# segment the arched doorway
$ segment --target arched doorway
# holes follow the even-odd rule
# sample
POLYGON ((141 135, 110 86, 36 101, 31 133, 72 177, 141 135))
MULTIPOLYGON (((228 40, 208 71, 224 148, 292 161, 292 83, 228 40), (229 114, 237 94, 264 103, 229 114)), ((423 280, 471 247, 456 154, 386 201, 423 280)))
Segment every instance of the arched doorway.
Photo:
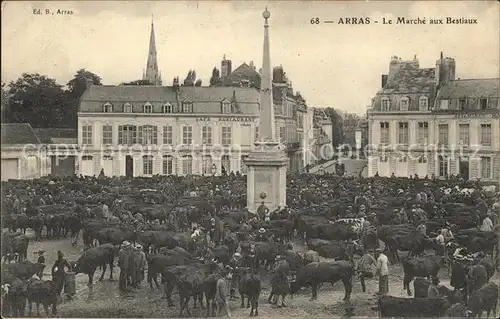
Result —
POLYGON ((133 167, 134 161, 133 163, 133 158, 131 155, 127 155, 126 157, 125 166, 125 174, 127 178, 129 178, 133 177, 133 167))

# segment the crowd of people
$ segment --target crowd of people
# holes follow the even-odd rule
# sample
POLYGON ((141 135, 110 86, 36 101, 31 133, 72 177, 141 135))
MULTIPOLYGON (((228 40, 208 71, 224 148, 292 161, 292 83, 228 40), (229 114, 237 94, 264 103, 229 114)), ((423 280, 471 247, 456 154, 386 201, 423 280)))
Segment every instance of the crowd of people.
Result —
MULTIPOLYGON (((346 178, 337 176, 304 174, 287 176, 287 205, 270 212, 263 201, 254 214, 246 210, 246 183, 244 175, 232 174, 216 177, 194 176, 190 177, 160 176, 149 178, 98 178, 78 177, 62 179, 50 178, 32 181, 10 181, 2 186, 2 223, 11 230, 3 235, 11 244, 1 253, 10 264, 22 262, 15 241, 21 237, 23 229, 32 228, 40 239, 43 228, 48 236, 64 237, 65 233, 71 233, 73 245, 78 243, 78 234, 82 233, 86 252, 96 248, 95 239, 101 246, 110 243, 119 246, 116 255, 120 271, 118 288, 122 290, 137 290, 159 260, 157 255, 174 256, 178 261, 183 254, 211 266, 210 274, 216 274, 214 298, 219 315, 227 311, 230 300, 238 299, 236 292, 242 289, 242 269, 266 267, 271 278, 272 293, 268 296, 270 302, 284 306, 286 294, 293 293, 293 287, 308 264, 321 263, 319 257, 332 258, 328 246, 346 247, 347 257, 332 256, 337 260, 346 259, 358 275, 363 292, 367 291, 366 280, 378 276, 378 297, 389 294, 389 267, 394 249, 413 252, 413 248, 428 240, 434 243, 435 255, 443 257, 449 267, 455 262, 476 258, 478 252, 459 240, 464 231, 471 229, 486 233, 497 233, 500 213, 500 198, 498 193, 484 190, 479 181, 402 178, 346 178), (299 255, 303 260, 299 266, 294 266, 292 254, 299 255), (370 231, 376 234, 376 242, 368 241, 370 231), (403 240, 412 242, 412 248, 404 248, 403 240), (102 236, 102 229, 108 229, 111 235, 102 236), (158 239, 159 233, 164 233, 167 239, 158 239), (90 236, 92 229, 99 235, 90 236), (354 257, 356 252, 360 258, 355 262, 354 257), (343 227, 330 231, 328 227, 343 227), (300 247, 305 241, 305 253, 300 247), (261 247, 273 247, 270 252, 261 247), (396 233, 387 234, 387 229, 396 233)), ((57 251, 58 258, 52 268, 52 278, 56 294, 60 295, 64 285, 65 273, 76 266, 64 259, 63 252, 57 251)), ((439 296, 439 278, 433 275, 427 293, 429 297, 439 296)), ((44 251, 40 251, 37 264, 45 264, 44 251)), ((497 250, 493 250, 492 258, 499 255, 497 250)), ((210 277, 204 273, 203 281, 210 277)), ((475 233, 474 238, 483 238, 475 233)), ((33 278, 40 280, 38 273, 33 278)))

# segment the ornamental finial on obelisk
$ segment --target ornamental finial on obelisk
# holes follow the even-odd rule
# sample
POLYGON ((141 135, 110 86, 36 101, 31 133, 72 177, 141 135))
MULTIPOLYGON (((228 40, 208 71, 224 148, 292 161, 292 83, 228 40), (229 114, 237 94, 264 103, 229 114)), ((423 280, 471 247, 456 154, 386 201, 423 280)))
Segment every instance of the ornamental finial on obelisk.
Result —
POLYGON ((268 24, 268 20, 270 17, 270 13, 267 8, 267 5, 266 8, 262 15, 265 20, 265 24, 267 25, 268 24))

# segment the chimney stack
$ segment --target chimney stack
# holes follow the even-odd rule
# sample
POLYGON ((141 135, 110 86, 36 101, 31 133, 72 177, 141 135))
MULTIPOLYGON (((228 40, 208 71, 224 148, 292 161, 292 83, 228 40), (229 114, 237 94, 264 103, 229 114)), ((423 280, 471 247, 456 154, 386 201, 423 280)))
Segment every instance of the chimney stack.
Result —
POLYGON ((382 74, 381 83, 381 88, 384 88, 387 83, 388 77, 388 75, 384 74, 382 74))

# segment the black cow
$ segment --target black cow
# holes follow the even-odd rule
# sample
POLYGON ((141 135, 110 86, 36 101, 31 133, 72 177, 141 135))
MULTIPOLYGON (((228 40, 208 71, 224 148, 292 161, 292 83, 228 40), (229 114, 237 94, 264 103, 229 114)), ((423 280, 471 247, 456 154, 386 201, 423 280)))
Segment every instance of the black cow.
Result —
POLYGON ((244 306, 244 297, 247 296, 247 309, 251 304, 250 316, 258 316, 258 307, 260 294, 262 287, 261 281, 258 275, 253 273, 249 269, 245 269, 246 273, 242 276, 239 282, 239 292, 241 299, 241 308, 245 307, 244 306))
POLYGON ((350 255, 351 257, 354 250, 354 244, 351 246, 343 242, 337 241, 330 241, 319 239, 312 239, 307 241, 308 250, 309 248, 319 253, 320 256, 327 258, 333 258, 337 260, 350 260, 350 255))
POLYGON ((403 282, 403 289, 407 289, 408 296, 412 295, 409 284, 416 277, 436 277, 442 264, 442 258, 438 256, 432 255, 431 256, 417 257, 413 258, 409 257, 403 260, 402 264, 403 264, 404 275, 403 282))
POLYGON ((28 261, 24 261, 24 262, 8 264, 2 265, 2 273, 7 272, 18 278, 26 280, 30 279, 35 274, 40 277, 43 273, 45 266, 44 264, 33 263, 28 261))
POLYGON ((318 287, 321 283, 330 282, 333 286, 335 282, 342 280, 345 290, 344 300, 349 300, 352 289, 352 278, 354 274, 354 267, 350 262, 344 261, 337 261, 333 262, 316 262, 310 263, 303 268, 297 273, 295 281, 291 283, 291 295, 295 294, 299 289, 307 285, 312 286, 312 296, 311 300, 316 300, 318 287))
POLYGON ((113 265, 114 259, 117 254, 118 248, 112 244, 106 244, 91 248, 85 251, 82 255, 72 267, 76 274, 81 273, 87 274, 89 278, 88 286, 93 286, 93 277, 95 272, 98 267, 102 267, 103 270, 101 275, 99 281, 103 280, 108 264, 110 268, 110 280, 114 279, 113 278, 113 265))
POLYGON ((487 285, 473 293, 468 302, 467 307, 467 314, 473 317, 478 316, 480 317, 483 311, 487 311, 487 317, 493 310, 493 317, 496 317, 496 306, 497 308, 499 290, 498 285, 490 281, 487 285))
POLYGON ((40 316, 39 307, 40 302, 43 306, 46 316, 49 317, 49 313, 48 309, 51 304, 52 306, 52 314, 54 317, 57 313, 57 295, 56 290, 52 281, 44 281, 36 279, 31 279, 28 281, 27 292, 27 296, 29 308, 29 318, 32 314, 32 303, 35 302, 37 309, 37 315, 40 316))

